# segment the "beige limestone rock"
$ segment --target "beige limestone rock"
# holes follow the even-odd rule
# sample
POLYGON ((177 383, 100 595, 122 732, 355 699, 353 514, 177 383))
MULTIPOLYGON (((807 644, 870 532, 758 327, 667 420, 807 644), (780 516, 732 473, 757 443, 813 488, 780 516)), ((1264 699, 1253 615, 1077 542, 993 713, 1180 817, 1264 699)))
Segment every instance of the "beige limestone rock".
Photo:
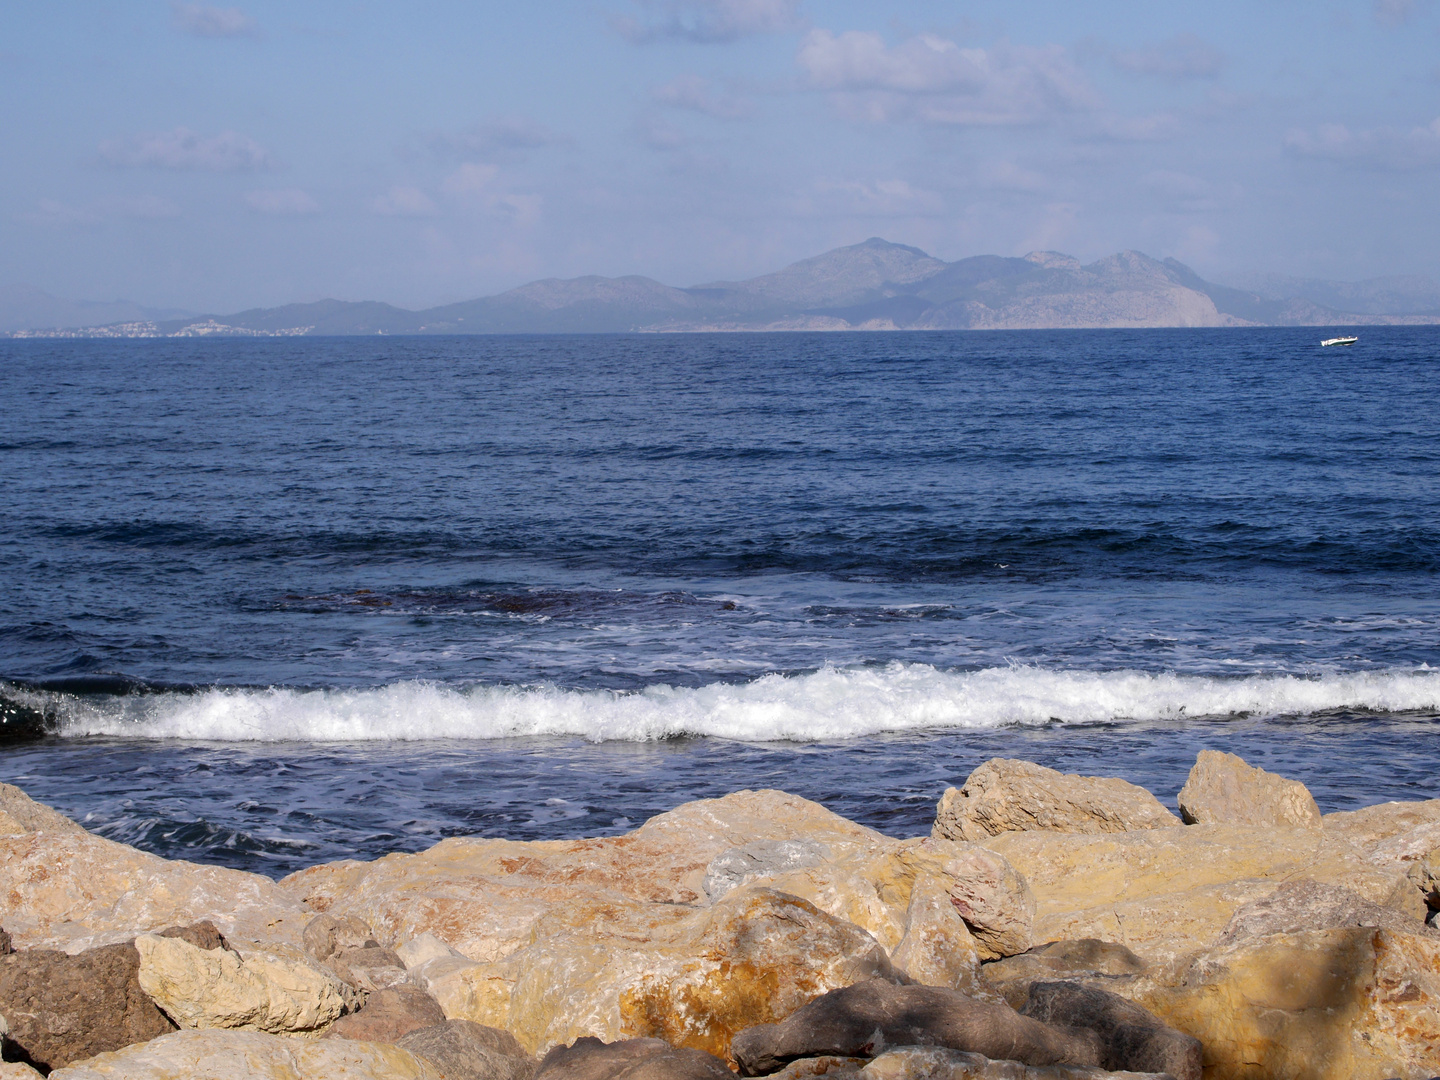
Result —
POLYGON ((799 1059, 791 1062, 778 1072, 769 1074, 770 1080, 797 1080, 817 1076, 846 1077, 859 1077, 861 1068, 868 1064, 869 1059, 828 1055, 819 1057, 799 1059))
POLYGON ((1026 951, 1033 945, 1032 929, 1036 910, 1036 901, 1026 880, 1003 855, 979 846, 968 846, 955 853, 945 866, 950 878, 950 900, 973 934, 981 959, 994 959, 1026 951))
MULTIPOLYGON (((529 944, 536 923, 543 917, 560 916, 578 898, 621 905, 705 905, 704 879, 711 862, 722 853, 761 840, 810 840, 836 848, 888 851, 896 842, 811 802, 779 791, 742 791, 722 798, 692 802, 654 818, 627 835, 589 840, 528 842, 452 837, 417 855, 390 855, 371 863, 345 861, 310 868, 283 879, 280 886, 318 911, 361 917, 374 930, 381 945, 405 941, 427 932, 474 961, 494 962, 529 944)), ((902 926, 908 891, 894 919, 897 930, 902 926)))
POLYGON ((27 1064, 16 1062, 0 1062, 0 1080, 36 1080, 42 1075, 27 1064))
POLYGON ((82 826, 51 808, 32 799, 21 789, 10 784, 0 783, 0 835, 16 835, 28 832, 49 831, 72 832, 84 832, 82 826))
POLYGON ((1318 807, 1305 785, 1251 766, 1235 754, 1205 750, 1200 752, 1178 797, 1181 814, 1187 824, 1233 824, 1287 828, 1322 828, 1323 822, 1318 807))
POLYGON ((139 985, 174 1022, 183 1028, 238 1028, 273 1033, 312 1032, 325 1026, 359 1003, 349 988, 307 961, 297 949, 290 957, 252 950, 243 955, 223 950, 203 950, 177 938, 141 935, 134 944, 140 955, 139 985))
POLYGON ((1152 828, 1177 827, 1182 823, 1148 791, 1118 778, 1101 778, 1065 774, 1030 762, 998 758, 987 761, 972 772, 960 789, 948 788, 939 803, 932 835, 938 838, 966 841, 979 841, 1002 832, 1040 830, 1070 833, 1109 833, 1152 828))
POLYGON ((1406 867, 1399 862, 1374 862, 1356 848, 1317 829, 1260 828, 1232 825, 1195 825, 1190 827, 1092 835, 1010 831, 987 840, 984 846, 1004 855, 1028 884, 1037 904, 1033 933, 1036 941, 1093 938, 1124 944, 1149 965, 1181 962, 1215 944, 1240 906, 1270 896, 1282 882, 1294 879, 1342 885, 1375 903, 1385 904, 1404 882, 1406 867))
POLYGON ((298 944, 304 925, 314 916, 293 896, 262 875, 164 859, 77 829, 0 836, 0 921, 19 948, 57 948, 72 954, 173 925, 211 919, 229 941, 237 945, 259 942, 298 944))
POLYGON ((221 1030, 189 1030, 165 1036, 115 1052, 106 1053, 51 1073, 52 1080, 322 1080, 445 1080, 427 1062, 394 1045, 343 1040, 302 1040, 249 1031, 221 1030))
POLYGON ((904 936, 892 955, 892 963, 917 983, 966 991, 971 994, 984 993, 978 978, 980 958, 975 941, 955 907, 950 894, 949 881, 937 875, 927 875, 916 881, 911 893, 904 936))
POLYGON ((1390 1077, 1422 1078, 1440 1074, 1440 943, 1426 937, 1373 928, 1350 928, 1248 938, 1200 957, 1175 985, 1165 986, 1144 975, 1125 988, 1111 986, 1203 1043, 1206 1080, 1383 1080, 1390 1077))
POLYGON ((1384 842, 1421 826, 1440 823, 1440 799, 1417 801, 1395 801, 1377 804, 1354 811, 1336 812, 1324 815, 1322 821, 1323 828, 1328 834, 1366 850, 1371 850, 1384 842))
POLYGON ((799 898, 754 886, 732 892, 712 908, 693 910, 666 908, 595 909, 590 926, 537 935, 536 942, 503 962, 465 968, 449 983, 431 987, 448 1015, 511 1031, 531 1054, 590 1035, 609 1040, 650 1037, 724 1056, 735 1031, 782 1017, 822 993, 865 979, 896 977, 883 948, 860 928, 828 915, 799 898))

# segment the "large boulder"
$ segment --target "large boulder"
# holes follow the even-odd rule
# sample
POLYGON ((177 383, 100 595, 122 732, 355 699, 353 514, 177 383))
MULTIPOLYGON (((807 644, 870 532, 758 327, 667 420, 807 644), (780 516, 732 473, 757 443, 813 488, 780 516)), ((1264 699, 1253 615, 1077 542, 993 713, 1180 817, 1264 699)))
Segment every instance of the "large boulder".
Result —
POLYGON ((23 790, 10 784, 0 783, 0 835, 17 835, 30 832, 50 831, 69 832, 84 832, 83 827, 69 818, 53 809, 30 798, 23 790))
POLYGON ((105 1053, 51 1073, 51 1080, 299 1080, 304 1077, 331 1080, 448 1080, 430 1064, 398 1046, 345 1040, 303 1040, 250 1031, 209 1029, 181 1031, 110 1053, 105 1053))
POLYGON ((835 857, 832 849, 816 840, 788 839, 784 840, 760 840, 727 850, 714 858, 708 865, 702 883, 702 888, 711 901, 717 901, 734 889, 762 880, 768 880, 795 870, 821 866, 835 857))
POLYGON ((983 959, 994 959, 1026 951, 1032 946, 1036 901, 1026 880, 1003 855, 979 846, 967 845, 958 850, 946 865, 951 902, 972 933, 979 956, 983 959))
POLYGON ((556 1046, 544 1057, 534 1075, 534 1080, 733 1080, 733 1073, 717 1058, 698 1050, 673 1047, 659 1039, 645 1038, 606 1043, 594 1037, 581 1037, 569 1046, 556 1046))
POLYGON ((987 761, 972 772, 960 789, 948 788, 939 802, 933 837, 964 841, 978 841, 1003 832, 1040 830, 1070 833, 1112 833, 1141 829, 1178 827, 1182 823, 1147 790, 1118 778, 1101 778, 1065 774, 1030 762, 998 758, 987 761))
POLYGON ((785 1016, 819 994, 863 979, 898 978, 883 948, 861 928, 823 913, 804 900, 754 885, 731 893, 712 908, 596 908, 590 925, 547 933, 542 923, 535 943, 497 964, 471 964, 430 985, 448 1015, 512 1031, 527 1050, 534 1053, 589 1033, 611 1041, 650 1036, 724 1057, 735 1031, 785 1016))
POLYGON ((876 979, 824 994, 777 1023, 760 1025, 743 1031, 734 1039, 730 1050, 742 1076, 761 1076, 779 1071, 793 1060, 818 1056, 875 1057, 894 1046, 938 1046, 1036 1065, 1071 1064, 1097 1066, 1100 1050, 1095 1035, 1063 1029, 1020 1015, 1006 1005, 981 1001, 948 989, 919 986, 899 986, 876 979))
POLYGON ((1186 828, 1143 830, 1120 834, 1003 833, 986 841, 984 847, 1003 855, 1027 883, 1037 905, 1032 933, 1036 941, 1094 938, 1123 944, 1149 965, 1181 962, 1215 945, 1240 907, 1271 895, 1283 881, 1306 880, 1342 886, 1377 904, 1389 904, 1399 891, 1415 892, 1405 879, 1409 863, 1377 857, 1319 829, 1288 829, 1227 825, 1195 825, 1186 828))
POLYGON ((398 1041, 398 1045, 431 1064, 446 1080, 530 1080, 536 1069, 536 1062, 518 1043, 510 1033, 464 1020, 450 1020, 406 1034, 398 1041))
POLYGON ((413 1031, 444 1023, 446 1019, 444 1011, 435 999, 416 986, 398 986, 369 994, 358 1011, 341 1016, 326 1028, 323 1038, 345 1038, 354 1040, 395 1043, 413 1031))
POLYGON ((1167 1025, 1146 1009, 1113 993, 1067 981, 1032 983, 1022 1014, 1049 1024, 1092 1031, 1099 1035, 1101 1067, 1112 1070, 1169 1074, 1174 1080, 1202 1080, 1202 1047, 1200 1041, 1167 1025))
POLYGON ((1322 814, 1305 785, 1252 766, 1236 755, 1204 749, 1199 755, 1178 797, 1182 817, 1187 824, 1231 824, 1286 828, 1322 828, 1322 814))
POLYGON ((893 965, 916 983, 964 990, 973 995, 983 993, 978 979, 980 956, 976 942, 958 911, 951 895, 948 880, 935 875, 927 875, 917 880, 911 891, 904 936, 891 957, 893 965))
POLYGON ((140 955, 132 944, 126 943, 104 946, 72 956, 56 950, 32 949, 0 957, 0 1011, 8 1021, 7 1052, 48 1070, 174 1031, 176 1027, 157 1007, 138 982, 140 955))
POLYGON ((187 1028, 237 1028, 273 1033, 311 1032, 322 1028, 360 1002, 354 992, 295 950, 288 956, 254 950, 243 954, 222 949, 204 950, 182 939, 143 934, 134 941, 140 957, 138 977, 141 987, 179 1027, 187 1028))
POLYGON ((1138 977, 1127 986, 1109 985, 1204 1044, 1205 1080, 1382 1080, 1393 1077, 1424 1078, 1440 1074, 1440 944, 1428 937, 1375 928, 1346 928, 1245 938, 1200 956, 1177 978, 1138 977))
POLYGON ((0 835, 0 922, 13 936, 15 947, 60 949, 70 953, 127 940, 172 925, 211 919, 231 943, 274 943, 298 945, 304 925, 314 916, 301 902, 264 876, 228 869, 167 860, 77 829, 0 835))
POLYGON ((1373 902, 1346 887, 1305 880, 1283 882, 1271 895, 1249 902, 1237 910, 1216 944, 1224 946, 1246 937, 1352 927, 1376 927, 1440 938, 1440 933, 1427 927, 1412 913, 1373 902))

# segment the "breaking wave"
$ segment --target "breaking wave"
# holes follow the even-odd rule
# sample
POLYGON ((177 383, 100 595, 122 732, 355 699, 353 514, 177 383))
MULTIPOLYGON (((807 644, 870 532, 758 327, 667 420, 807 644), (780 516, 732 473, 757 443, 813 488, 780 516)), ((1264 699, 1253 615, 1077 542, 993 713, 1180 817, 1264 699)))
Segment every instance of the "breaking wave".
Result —
POLYGON ((952 672, 921 664, 892 663, 888 666, 821 670, 805 675, 769 675, 744 684, 719 683, 697 688, 654 686, 638 692, 580 691, 548 687, 452 686, 412 680, 369 689, 231 689, 106 696, 7 691, 46 713, 63 736, 110 735, 220 741, 335 741, 511 738, 529 736, 571 736, 593 740, 649 741, 673 737, 704 736, 757 742, 826 740, 931 729, 990 729, 1010 725, 1083 724, 1235 716, 1300 716, 1348 710, 1385 713, 1440 710, 1440 669, 1308 675, 1257 675, 1229 678, 1123 671, 1093 672, 1014 666, 952 672))

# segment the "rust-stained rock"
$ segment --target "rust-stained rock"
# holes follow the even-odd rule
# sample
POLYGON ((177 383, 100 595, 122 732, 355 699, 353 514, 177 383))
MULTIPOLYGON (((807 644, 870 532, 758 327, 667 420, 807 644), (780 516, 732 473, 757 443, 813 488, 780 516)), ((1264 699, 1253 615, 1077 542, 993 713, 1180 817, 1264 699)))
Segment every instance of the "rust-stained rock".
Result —
POLYGON ((174 1031, 176 1026, 160 1011, 141 986, 138 977, 140 955, 132 944, 122 943, 96 948, 73 956, 52 949, 23 950, 0 958, 0 1011, 8 1021, 7 1052, 48 1070, 174 1031))
POLYGON ((1067 1064, 1098 1065, 1100 1047, 1094 1034, 1063 1029, 1019 1014, 1005 1005, 981 1001, 942 987, 898 986, 877 979, 826 993, 780 1021, 747 1029, 736 1036, 730 1049, 742 1076, 761 1076, 776 1072, 795 1059, 821 1056, 874 1057, 896 1046, 938 1046, 1036 1065, 1067 1064))
POLYGON ((1092 777, 1065 774, 1030 762, 996 758, 986 762, 973 771, 960 788, 948 788, 939 802, 933 837, 964 841, 979 841, 1002 832, 1039 830, 1072 833, 1113 833, 1140 829, 1178 827, 1182 824, 1152 793, 1121 779, 1092 777))
POLYGON ((1200 752, 1178 797, 1182 817, 1187 824, 1226 824, 1289 828, 1322 828, 1322 817, 1314 799, 1304 785, 1252 766, 1236 755, 1210 750, 1200 752))
POLYGON ((733 1080, 733 1074, 719 1059, 697 1050, 673 1047, 661 1040, 646 1038, 607 1043, 593 1037, 581 1037, 569 1046, 557 1046, 545 1056, 534 1076, 534 1080, 733 1080))
POLYGON ((313 917, 303 904, 268 878, 231 869, 167 860, 80 830, 0 835, 0 920, 18 948, 56 948, 73 954, 100 945, 130 940, 139 934, 209 919, 232 944, 265 943, 298 944, 305 923, 313 917))

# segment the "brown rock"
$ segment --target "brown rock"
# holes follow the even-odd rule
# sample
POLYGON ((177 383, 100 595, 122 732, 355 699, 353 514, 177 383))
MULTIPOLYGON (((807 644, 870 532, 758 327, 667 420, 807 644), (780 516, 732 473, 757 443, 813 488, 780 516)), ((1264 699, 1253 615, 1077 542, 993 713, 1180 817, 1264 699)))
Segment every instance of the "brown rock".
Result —
POLYGON ((939 802, 933 837, 964 841, 979 841, 1002 832, 1040 830, 1070 833, 1106 833, 1180 826, 1181 822, 1147 790, 1117 778, 1100 778, 1065 774, 1030 762, 997 758, 986 762, 973 771, 960 789, 948 788, 939 802))
POLYGON ((1166 986, 1144 976, 1123 991, 1171 1025, 1202 1040, 1206 1080, 1253 1080, 1273 1077, 1288 1080, 1384 1080, 1391 1077, 1423 1078, 1440 1074, 1440 944, 1430 938, 1383 929, 1351 928, 1245 938, 1200 956, 1174 985, 1166 986))
POLYGON ((536 1071, 536 1062, 508 1032, 463 1020, 452 1020, 411 1032, 397 1042, 400 1047, 430 1063, 447 1080, 529 1080, 536 1071))
POLYGON ((410 1032, 444 1023, 446 1019, 443 1009, 430 995, 417 987, 399 986, 369 994, 361 1008, 334 1021, 324 1032, 323 1038, 343 1038, 361 1041, 396 1043, 410 1032))
POLYGON ((658 1039, 642 1038, 607 1044, 593 1037, 582 1037, 569 1046, 557 1046, 543 1058, 533 1080, 733 1080, 733 1074, 719 1059, 697 1050, 673 1047, 658 1039))
POLYGON ((795 1059, 778 1072, 770 1074, 770 1080, 803 1080, 810 1077, 821 1076, 830 1076, 834 1078, 861 1076, 860 1070, 867 1064, 867 1059, 861 1058, 830 1056, 795 1059))
POLYGON ((175 1027, 138 984, 139 955, 132 943, 103 946, 72 956, 59 951, 38 949, 17 952, 0 959, 0 1010, 11 1025, 6 1045, 21 1059, 47 1070, 174 1031, 175 1027))
POLYGON ((980 1001, 948 989, 918 986, 899 986, 876 979, 822 995, 779 1023, 755 1026, 735 1036, 730 1049, 742 1076, 758 1076, 776 1072, 794 1059, 821 1056, 875 1057, 894 1046, 939 1046, 1038 1065, 1065 1064, 1098 1065, 1098 1043, 1094 1036, 1060 1029, 1017 1013, 1007 1006, 980 1001))
POLYGON ((160 858, 79 830, 38 832, 0 837, 0 920, 21 948, 58 948, 73 953, 95 946, 133 939, 137 935, 209 918, 233 945, 257 942, 298 944, 303 926, 313 916, 301 903, 263 875, 160 858))
POLYGON ((1318 806, 1304 785, 1251 766, 1236 755, 1208 750, 1200 752, 1178 799, 1182 817, 1187 824, 1232 824, 1289 828, 1321 828, 1323 824, 1318 806))
POLYGON ((33 800, 19 788, 9 784, 0 783, 0 834, 14 835, 29 832, 49 831, 70 832, 84 832, 83 827, 69 818, 47 806, 33 800))
POLYGON ((1019 1010, 1028 998, 1030 984, 1036 981, 1050 981, 1080 978, 1099 979, 1138 975, 1145 970, 1144 962, 1125 946, 1092 938, 1050 942, 1023 953, 983 965, 980 971, 982 980, 998 989, 1007 1003, 1019 1010))
POLYGON ((937 1047, 903 1047, 886 1053, 872 1060, 857 1074, 864 1080, 1174 1080, 1164 1074, 1109 1071, 1099 1068, 1067 1065, 1027 1066, 1015 1061, 991 1059, 981 1055, 937 1047))
POLYGON ((213 923, 207 919, 187 926, 174 926, 158 931, 157 936, 181 939, 200 949, 209 951, 219 949, 233 951, 226 940, 213 923))
POLYGON ((1093 1031, 1099 1036, 1101 1052, 1099 1066, 1111 1070, 1169 1074, 1175 1080, 1202 1080, 1202 1046, 1198 1040, 1165 1024, 1146 1009, 1113 993, 1072 982, 1053 981, 1032 983, 1022 1014, 1049 1024, 1093 1031))
POLYGON ((1236 911, 1216 945, 1223 946, 1244 938, 1330 929, 1367 926, 1440 937, 1415 918, 1393 908, 1374 903, 1347 888, 1311 881, 1287 881, 1268 896, 1248 903, 1236 911))
POLYGON ((397 985, 405 981, 407 977, 407 970, 400 958, 393 950, 380 947, 371 942, 370 947, 342 949, 333 953, 324 964, 345 983, 367 993, 397 985))
POLYGON ((325 961, 338 951, 345 949, 361 949, 369 945, 376 945, 371 929, 364 921, 354 916, 338 916, 325 913, 317 916, 306 925, 302 934, 303 947, 316 960, 325 961))

